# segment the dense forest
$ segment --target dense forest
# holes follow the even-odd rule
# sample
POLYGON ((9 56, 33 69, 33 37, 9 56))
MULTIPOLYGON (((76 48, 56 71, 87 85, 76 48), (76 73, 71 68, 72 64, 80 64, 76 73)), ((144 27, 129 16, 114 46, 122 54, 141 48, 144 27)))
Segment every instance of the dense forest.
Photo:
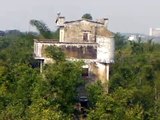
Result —
MULTIPOLYGON (((70 120, 75 119, 76 115, 81 115, 82 113, 75 108, 77 101, 77 87, 85 83, 82 77, 82 69, 83 61, 77 62, 70 62, 65 60, 65 56, 60 49, 52 47, 47 49, 46 51, 56 62, 44 66, 43 75, 39 71, 39 65, 38 61, 34 60, 33 49, 33 39, 41 37, 30 33, 23 33, 16 35, 8 35, 0 37, 0 119, 3 120, 70 120)), ((89 102, 89 107, 86 108, 87 116, 85 119, 92 120, 159 120, 160 118, 160 48, 160 44, 153 43, 151 39, 146 42, 142 42, 140 38, 138 41, 127 41, 125 36, 115 33, 115 43, 116 47, 115 54, 115 63, 111 65, 110 77, 108 94, 104 91, 103 86, 99 81, 93 84, 86 86, 89 102)), ((49 33, 49 38, 56 37, 57 33, 56 31, 55 34, 49 33)), ((32 25, 37 22, 32 21, 32 25)))

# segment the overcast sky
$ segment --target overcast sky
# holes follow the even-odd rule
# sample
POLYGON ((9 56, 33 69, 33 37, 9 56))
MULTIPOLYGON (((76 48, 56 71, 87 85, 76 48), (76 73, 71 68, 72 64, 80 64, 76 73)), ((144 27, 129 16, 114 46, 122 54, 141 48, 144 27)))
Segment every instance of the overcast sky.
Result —
POLYGON ((138 33, 143 33, 148 34, 150 26, 151 27, 160 27, 160 0, 0 0, 0 30, 15 29, 17 29, 23 31, 33 30, 35 29, 28 24, 31 19, 35 19, 44 21, 49 27, 49 28, 53 30, 56 29, 55 24, 55 20, 57 16, 57 12, 61 12, 61 15, 65 16, 67 21, 68 20, 73 20, 80 19, 83 14, 86 13, 90 13, 93 17, 93 19, 104 18, 102 17, 109 18, 109 29, 114 32, 123 32, 127 33, 131 32, 138 33))

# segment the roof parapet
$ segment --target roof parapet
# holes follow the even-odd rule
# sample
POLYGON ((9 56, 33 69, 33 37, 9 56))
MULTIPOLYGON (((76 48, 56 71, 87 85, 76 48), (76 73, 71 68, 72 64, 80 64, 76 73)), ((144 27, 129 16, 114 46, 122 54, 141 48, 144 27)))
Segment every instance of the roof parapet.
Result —
POLYGON ((107 18, 101 18, 103 19, 99 19, 96 21, 102 23, 107 29, 108 25, 109 19, 107 18))
POLYGON ((57 26, 62 27, 60 26, 64 26, 65 18, 64 16, 58 16, 55 22, 56 22, 57 26))

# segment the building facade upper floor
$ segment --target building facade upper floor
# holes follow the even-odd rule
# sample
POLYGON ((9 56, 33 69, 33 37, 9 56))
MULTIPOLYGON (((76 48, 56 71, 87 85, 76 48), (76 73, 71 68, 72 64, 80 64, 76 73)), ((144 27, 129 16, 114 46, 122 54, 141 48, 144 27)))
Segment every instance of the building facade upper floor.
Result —
POLYGON ((59 28, 59 41, 62 42, 82 43, 95 43, 97 40, 97 36, 110 37, 114 36, 113 35, 113 33, 109 31, 107 27, 108 23, 108 19, 106 18, 95 21, 90 20, 86 19, 82 19, 73 21, 65 21, 65 17, 58 17, 56 21, 56 23, 59 28))

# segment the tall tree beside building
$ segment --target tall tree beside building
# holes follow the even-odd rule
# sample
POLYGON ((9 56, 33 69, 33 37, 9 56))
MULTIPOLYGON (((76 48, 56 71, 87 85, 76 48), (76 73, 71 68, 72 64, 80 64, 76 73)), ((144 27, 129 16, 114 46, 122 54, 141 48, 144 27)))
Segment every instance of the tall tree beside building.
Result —
POLYGON ((49 38, 47 39, 52 38, 52 34, 50 30, 46 25, 44 22, 37 20, 30 20, 30 24, 33 26, 35 26, 38 31, 44 38, 49 38))

